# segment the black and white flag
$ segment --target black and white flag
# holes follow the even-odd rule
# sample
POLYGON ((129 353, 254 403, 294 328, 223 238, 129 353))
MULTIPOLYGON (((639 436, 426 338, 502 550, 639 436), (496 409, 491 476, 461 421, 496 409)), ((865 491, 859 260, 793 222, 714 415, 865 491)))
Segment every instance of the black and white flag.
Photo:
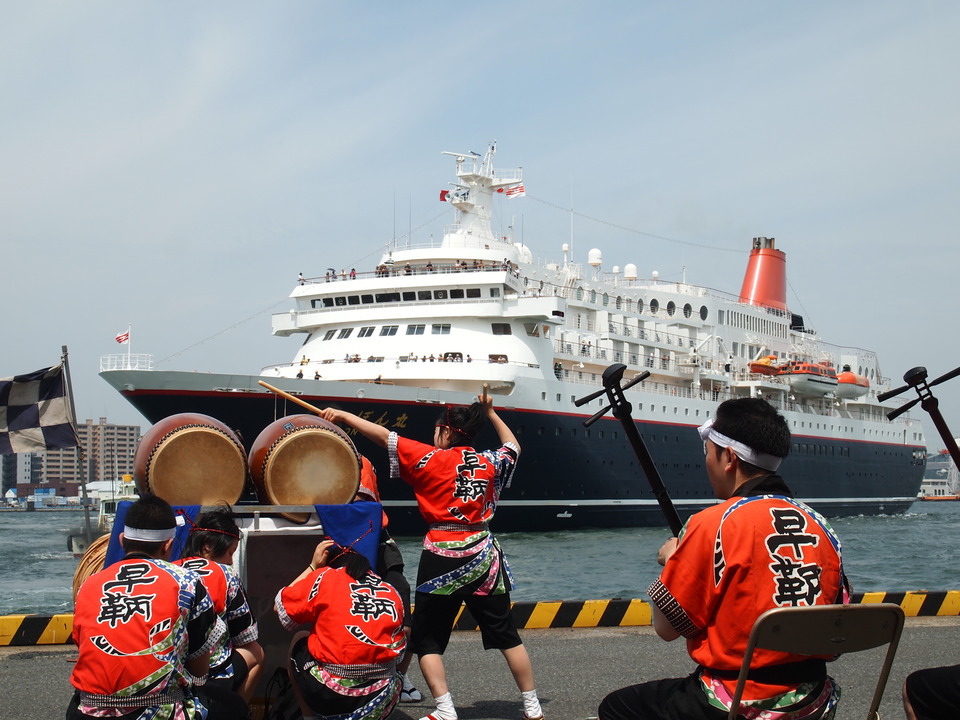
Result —
POLYGON ((49 449, 76 447, 79 443, 75 429, 71 422, 63 364, 8 378, 0 378, 0 455, 14 453, 37 452, 49 449))

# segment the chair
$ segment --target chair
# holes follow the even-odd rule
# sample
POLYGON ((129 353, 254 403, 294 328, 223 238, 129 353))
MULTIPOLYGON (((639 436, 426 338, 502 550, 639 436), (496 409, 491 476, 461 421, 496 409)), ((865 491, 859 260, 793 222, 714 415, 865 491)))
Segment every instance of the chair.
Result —
POLYGON ((876 604, 858 604, 776 608, 763 613, 756 621, 751 632, 741 666, 728 720, 735 720, 754 650, 761 648, 803 655, 834 655, 861 651, 887 644, 888 647, 868 714, 868 720, 879 720, 879 706, 899 642, 904 623, 904 614, 901 606, 891 603, 876 604))

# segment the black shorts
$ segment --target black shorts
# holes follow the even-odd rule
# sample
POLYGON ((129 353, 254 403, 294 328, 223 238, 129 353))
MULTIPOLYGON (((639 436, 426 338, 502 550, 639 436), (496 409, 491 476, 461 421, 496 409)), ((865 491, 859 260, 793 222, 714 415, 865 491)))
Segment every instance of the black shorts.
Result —
POLYGON ((291 653, 291 667, 293 678, 305 702, 316 714, 324 716, 350 713, 368 703, 371 699, 372 695, 363 695, 352 697, 339 694, 314 678, 309 669, 318 663, 309 652, 307 646, 308 636, 304 636, 294 646, 291 653))
POLYGON ((417 592, 413 618, 410 652, 420 655, 431 654, 444 654, 461 604, 465 604, 480 628, 484 648, 506 650, 523 644, 510 612, 511 605, 509 593, 490 595, 440 595, 417 592))
MULTIPOLYGON (((205 685, 218 687, 232 691, 237 691, 248 675, 249 669, 243 656, 234 648, 226 664, 232 665, 233 673, 232 677, 210 678, 209 677, 205 685)), ((210 674, 215 676, 219 668, 212 668, 210 674)))
POLYGON ((950 717, 960 717, 960 665, 922 669, 911 673, 906 680, 906 694, 918 720, 931 720, 950 717))
POLYGON ((409 627, 411 623, 411 590, 410 585, 404 574, 404 562, 398 546, 384 530, 384 535, 379 546, 376 572, 383 580, 397 591, 402 601, 404 609, 404 625, 409 627))
MULTIPOLYGON (((728 712, 710 705, 701 685, 699 673, 695 673, 684 678, 656 680, 626 687, 611 693, 604 698, 599 707, 598 716, 600 720, 726 720, 728 712)), ((810 720, 817 720, 823 716, 822 710, 810 716, 810 720)))

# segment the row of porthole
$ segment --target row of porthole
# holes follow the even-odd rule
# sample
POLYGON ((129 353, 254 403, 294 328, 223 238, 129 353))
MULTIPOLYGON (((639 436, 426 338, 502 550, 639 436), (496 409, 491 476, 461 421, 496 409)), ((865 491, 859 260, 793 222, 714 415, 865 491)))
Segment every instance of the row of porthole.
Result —
MULTIPOLYGON (((659 300, 652 299, 647 306, 651 314, 658 314, 660 307, 659 300)), ((673 301, 669 301, 666 306, 666 313, 671 317, 675 315, 677 307, 673 301)), ((692 306, 687 302, 683 307, 682 311, 685 318, 690 318, 693 313, 692 306)), ((700 319, 705 322, 709 314, 707 306, 701 306, 699 311, 700 319)), ((619 310, 623 309, 623 297, 617 296, 615 300, 615 308, 619 310)), ((641 299, 637 301, 637 307, 636 312, 641 315, 644 310, 644 301, 641 299)), ((577 300, 584 300, 584 291, 582 287, 577 287, 577 300)), ((602 306, 609 306, 609 295, 605 292, 602 296, 602 306)), ((596 303, 597 299, 597 292, 591 289, 589 302, 596 303)), ((631 305, 632 301, 627 299, 628 311, 632 311, 631 305)))

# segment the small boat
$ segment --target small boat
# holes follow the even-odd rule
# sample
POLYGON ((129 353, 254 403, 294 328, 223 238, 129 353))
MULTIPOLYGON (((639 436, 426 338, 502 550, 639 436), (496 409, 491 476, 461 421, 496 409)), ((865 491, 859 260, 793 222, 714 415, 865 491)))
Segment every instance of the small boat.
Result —
POLYGON ((851 371, 850 366, 844 365, 842 372, 837 375, 837 380, 836 397, 843 399, 853 399, 861 397, 867 394, 870 388, 870 383, 867 377, 857 374, 851 371))
POLYGON ((92 490, 99 498, 98 516, 90 523, 90 535, 88 539, 85 527, 75 528, 70 531, 67 538, 67 549, 77 558, 82 557, 91 543, 98 538, 111 532, 113 525, 118 503, 125 500, 133 501, 137 500, 139 496, 132 481, 132 476, 126 475, 123 480, 115 484, 110 483, 110 490, 92 490))
POLYGON ((748 366, 750 372, 763 375, 775 375, 779 373, 784 366, 776 364, 778 359, 775 355, 767 355, 749 363, 748 366))
POLYGON ((838 384, 837 374, 833 366, 823 363, 791 361, 776 374, 785 379, 796 393, 804 395, 821 396, 836 391, 838 384))

